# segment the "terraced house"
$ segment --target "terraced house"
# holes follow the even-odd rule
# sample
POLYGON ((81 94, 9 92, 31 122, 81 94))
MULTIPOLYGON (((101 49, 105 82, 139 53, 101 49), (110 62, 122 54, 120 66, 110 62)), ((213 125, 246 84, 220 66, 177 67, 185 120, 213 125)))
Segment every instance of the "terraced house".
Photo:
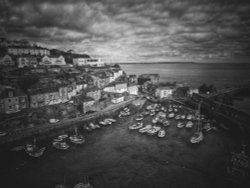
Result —
POLYGON ((27 95, 26 95, 18 89, 8 86, 1 86, 0 89, 0 113, 4 113, 8 114, 15 113, 24 109, 28 108, 28 100, 27 95))

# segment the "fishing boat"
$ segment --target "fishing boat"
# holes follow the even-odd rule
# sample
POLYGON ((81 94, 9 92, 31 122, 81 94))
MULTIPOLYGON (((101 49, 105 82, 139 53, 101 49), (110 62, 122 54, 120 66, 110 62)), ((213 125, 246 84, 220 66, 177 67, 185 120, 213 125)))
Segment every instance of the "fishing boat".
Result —
POLYGON ((177 126, 178 128, 182 128, 186 126, 185 125, 183 122, 177 122, 177 126))
POLYGON ((25 148, 26 153, 30 156, 32 157, 36 157, 37 158, 43 155, 43 154, 46 149, 46 147, 39 148, 36 144, 36 140, 35 138, 32 144, 27 144, 25 148))
POLYGON ((198 119, 197 130, 194 134, 190 139, 190 142, 193 143, 200 143, 204 138, 204 136, 201 128, 200 113, 201 115, 200 111, 201 105, 201 101, 198 106, 198 119))
POLYGON ((181 119, 181 114, 180 116, 179 114, 175 116, 176 121, 177 120, 181 119))
POLYGON ((192 128, 193 126, 193 122, 192 121, 188 121, 186 124, 186 128, 192 128))
POLYGON ((153 127, 151 126, 153 125, 146 125, 146 126, 139 129, 139 132, 142 133, 146 132, 153 127))
POLYGON ((90 184, 88 176, 85 176, 83 182, 81 182, 75 185, 73 188, 92 188, 94 187, 90 184))
POLYGON ((106 124, 107 125, 111 125, 113 122, 108 119, 104 119, 104 121, 106 124))
POLYGON ((107 118, 106 120, 107 120, 114 123, 116 122, 116 120, 111 118, 107 118))
POLYGON ((0 131, 0 137, 6 136, 8 134, 5 132, 0 131))
POLYGON ((67 150, 69 147, 69 145, 65 142, 53 142, 52 145, 54 147, 57 149, 63 150, 67 150))
POLYGON ((61 134, 63 135, 59 135, 58 138, 60 138, 64 139, 68 137, 68 134, 61 134))
POLYGON ((59 137, 53 139, 54 142, 58 142, 63 141, 63 138, 57 138, 59 137))
POLYGON ((129 126, 129 129, 132 130, 139 129, 143 127, 143 123, 139 122, 135 124, 129 126))
POLYGON ((69 139, 72 143, 77 144, 83 144, 85 142, 85 138, 83 137, 84 136, 78 133, 78 129, 76 127, 75 129, 75 135, 69 137, 69 139))
POLYGON ((166 120, 163 122, 163 126, 169 126, 170 125, 170 121, 166 120))
POLYGON ((158 137, 161 138, 165 137, 166 133, 166 131, 162 129, 158 132, 158 137))
POLYGON ((147 134, 149 135, 153 135, 157 133, 157 131, 153 126, 151 129, 147 130, 147 134))

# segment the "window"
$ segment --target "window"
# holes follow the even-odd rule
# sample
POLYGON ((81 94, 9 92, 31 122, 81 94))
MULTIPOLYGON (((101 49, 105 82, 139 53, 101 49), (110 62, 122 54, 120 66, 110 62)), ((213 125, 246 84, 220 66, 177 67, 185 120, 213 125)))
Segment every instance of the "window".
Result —
POLYGON ((10 99, 8 99, 9 104, 12 100, 10 99))
POLYGON ((9 106, 9 110, 12 110, 12 106, 9 106))
POLYGON ((9 97, 13 97, 13 91, 9 91, 9 97))

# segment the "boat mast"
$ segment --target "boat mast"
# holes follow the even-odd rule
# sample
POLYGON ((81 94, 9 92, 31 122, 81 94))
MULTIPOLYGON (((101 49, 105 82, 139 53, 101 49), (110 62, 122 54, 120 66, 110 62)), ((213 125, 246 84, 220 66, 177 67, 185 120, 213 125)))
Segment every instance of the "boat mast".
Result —
POLYGON ((200 101, 198 105, 198 126, 197 130, 200 131, 201 130, 200 125, 201 127, 200 117, 201 119, 201 111, 200 113, 201 109, 201 105, 202 101, 200 101))

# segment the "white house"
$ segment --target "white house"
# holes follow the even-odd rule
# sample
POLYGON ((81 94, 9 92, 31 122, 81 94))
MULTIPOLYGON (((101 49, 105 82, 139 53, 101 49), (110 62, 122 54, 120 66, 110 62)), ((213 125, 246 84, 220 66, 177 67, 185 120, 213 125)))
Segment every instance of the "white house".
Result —
POLYGON ((195 93, 198 94, 199 92, 198 88, 190 88, 188 91, 188 95, 191 96, 195 93))
POLYGON ((112 98, 111 102, 112 101, 114 103, 119 103, 124 101, 124 96, 121 96, 117 97, 112 98))
POLYGON ((95 66, 100 67, 104 66, 104 62, 99 58, 87 58, 85 62, 86 65, 95 66))
POLYGON ((6 54, 8 55, 6 55, 2 57, 0 57, 0 67, 1 65, 4 66, 14 66, 15 64, 15 63, 10 55, 6 54))
POLYGON ((130 95, 138 95, 138 86, 136 85, 131 85, 129 86, 128 86, 127 90, 130 95))
POLYGON ((65 58, 61 55, 59 56, 44 56, 41 61, 40 64, 43 65, 60 65, 58 66, 62 65, 66 65, 65 58))
POLYGON ((161 98, 167 98, 172 97, 174 90, 174 88, 170 87, 158 87, 155 92, 155 96, 161 98))
POLYGON ((125 83, 115 83, 104 88, 103 90, 106 92, 119 93, 123 93, 128 91, 127 84, 128 83, 123 82, 125 83))

